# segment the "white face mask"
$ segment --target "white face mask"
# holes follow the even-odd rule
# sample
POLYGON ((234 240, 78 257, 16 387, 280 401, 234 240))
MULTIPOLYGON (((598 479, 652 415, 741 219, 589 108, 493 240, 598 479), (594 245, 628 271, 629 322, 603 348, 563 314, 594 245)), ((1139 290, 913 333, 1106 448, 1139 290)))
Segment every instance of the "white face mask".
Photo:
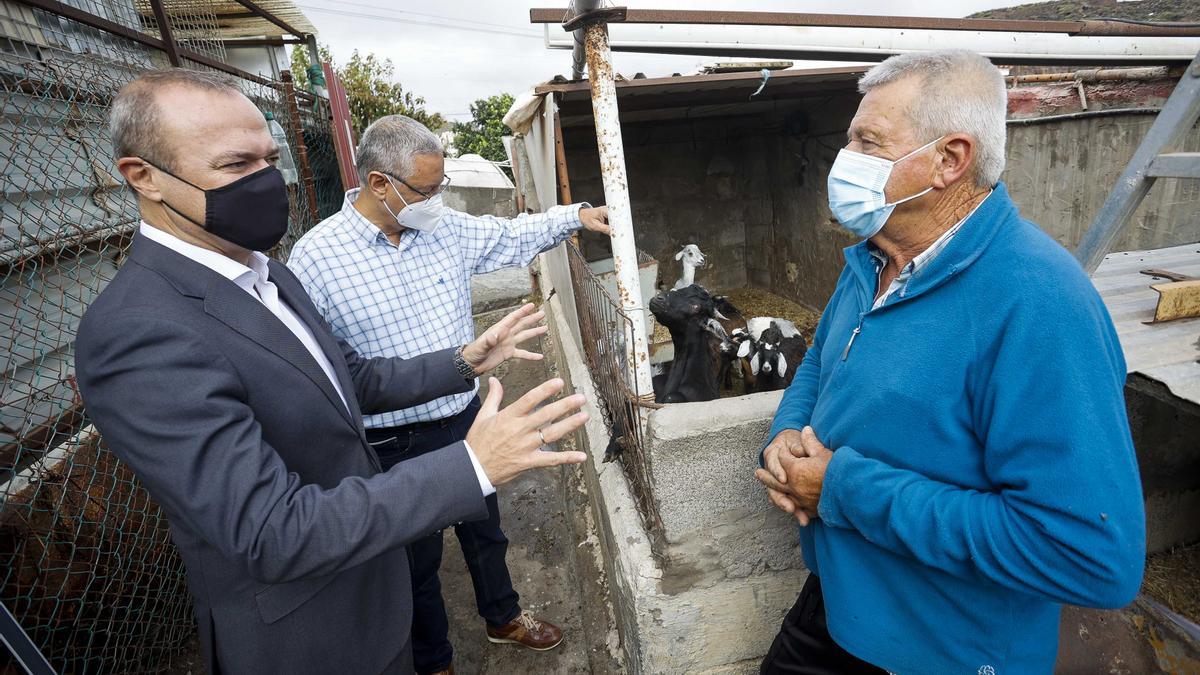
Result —
POLYGON ((443 200, 440 192, 432 197, 416 203, 410 204, 405 200, 396 187, 391 176, 384 174, 393 190, 406 206, 397 213, 393 213, 385 199, 383 203, 384 207, 399 225, 406 228, 424 232, 432 232, 437 229, 444 210, 443 200))
POLYGON ((918 193, 887 204, 885 193, 885 187, 895 165, 937 143, 942 136, 894 161, 844 149, 840 150, 830 171, 827 183, 829 203, 833 215, 844 228, 862 239, 870 238, 879 232, 896 206, 932 191, 932 186, 918 193))

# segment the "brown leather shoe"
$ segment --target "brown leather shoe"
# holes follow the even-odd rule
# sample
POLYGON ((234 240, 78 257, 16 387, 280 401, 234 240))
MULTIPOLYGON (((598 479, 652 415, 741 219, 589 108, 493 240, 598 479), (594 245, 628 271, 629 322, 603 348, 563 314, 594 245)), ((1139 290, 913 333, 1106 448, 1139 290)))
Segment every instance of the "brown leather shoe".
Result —
POLYGON ((563 639, 563 634, 561 629, 551 623, 534 618, 528 610, 523 610, 516 618, 504 626, 497 628, 487 627, 487 634, 488 640, 493 643, 511 643, 518 644, 537 651, 544 651, 552 649, 560 644, 563 639))
POLYGON ((430 675, 454 675, 454 668, 451 663, 445 670, 437 671, 430 675))

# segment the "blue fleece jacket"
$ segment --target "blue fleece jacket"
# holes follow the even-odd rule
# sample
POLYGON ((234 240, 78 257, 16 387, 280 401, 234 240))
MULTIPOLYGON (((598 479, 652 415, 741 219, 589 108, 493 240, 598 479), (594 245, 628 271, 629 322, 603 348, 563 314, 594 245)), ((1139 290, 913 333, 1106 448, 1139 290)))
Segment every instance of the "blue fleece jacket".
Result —
POLYGON ((1037 227, 1022 219, 1002 184, 998 185, 941 253, 913 277, 902 295, 871 311, 878 276, 865 242, 845 250, 847 263, 817 328, 813 344, 782 400, 769 435, 810 425, 833 454, 824 479, 818 521, 800 531, 805 564, 821 578, 831 636, 850 653, 895 673, 1051 673, 1055 661, 1061 603, 1118 608, 1134 598, 1143 575, 1145 530, 1141 488, 1122 395, 1126 372, 1121 347, 1102 301, 1075 259, 1037 227))

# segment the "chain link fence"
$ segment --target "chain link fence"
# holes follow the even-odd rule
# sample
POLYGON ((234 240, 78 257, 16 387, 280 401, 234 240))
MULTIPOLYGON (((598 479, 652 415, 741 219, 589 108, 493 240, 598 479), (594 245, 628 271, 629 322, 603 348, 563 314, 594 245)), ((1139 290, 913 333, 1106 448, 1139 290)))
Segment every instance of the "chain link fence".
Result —
MULTIPOLYGON (((110 454, 90 424, 75 386, 73 340, 83 311, 117 272, 139 221, 136 199, 115 172, 107 129, 107 110, 119 88, 145 70, 168 66, 164 55, 140 43, 16 3, 0 0, 0 340, 4 343, 4 366, 0 374, 0 597, 56 669, 65 673, 158 672, 195 632, 183 564, 171 542, 166 519, 136 478, 110 454)), ((241 81, 245 94, 283 125, 303 179, 289 188, 292 208, 290 233, 272 254, 283 258, 297 238, 342 203, 327 104, 303 93, 288 98, 289 84, 241 81)), ((145 14, 129 2, 82 0, 74 5, 141 31, 145 14)), ((187 33, 189 48, 215 50, 218 46, 196 28, 187 33)), ((203 23, 204 1, 185 2, 194 21, 203 23)), ((0 673, 16 668, 4 656, 0 655, 0 673)))

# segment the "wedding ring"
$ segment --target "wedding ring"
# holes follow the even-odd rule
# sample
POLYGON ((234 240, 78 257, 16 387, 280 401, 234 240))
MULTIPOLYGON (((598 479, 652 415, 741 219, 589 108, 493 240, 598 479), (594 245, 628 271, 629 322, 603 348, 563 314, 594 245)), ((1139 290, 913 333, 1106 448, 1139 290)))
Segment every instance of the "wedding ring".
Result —
POLYGON ((548 445, 548 444, 544 436, 543 432, 539 427, 538 431, 539 437, 543 446, 548 445))

